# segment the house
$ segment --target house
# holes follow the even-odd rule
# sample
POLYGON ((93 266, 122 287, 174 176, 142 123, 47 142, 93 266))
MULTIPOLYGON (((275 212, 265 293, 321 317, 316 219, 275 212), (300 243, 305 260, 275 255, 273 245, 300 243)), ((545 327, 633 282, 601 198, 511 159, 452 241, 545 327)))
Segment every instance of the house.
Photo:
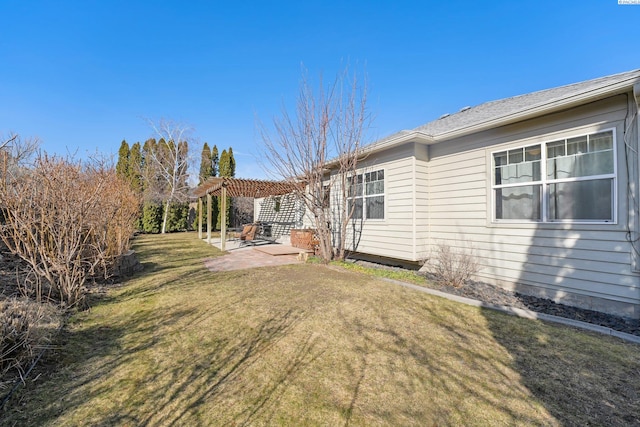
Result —
POLYGON ((350 231, 350 247, 358 253, 408 262, 433 261, 434 249, 443 244, 455 249, 472 248, 481 267, 477 279, 524 293, 548 298, 566 304, 634 318, 640 318, 640 301, 639 140, 640 70, 623 73, 465 108, 412 130, 402 131, 376 142, 366 148, 367 155, 352 178, 352 202, 355 206, 354 225, 350 231))

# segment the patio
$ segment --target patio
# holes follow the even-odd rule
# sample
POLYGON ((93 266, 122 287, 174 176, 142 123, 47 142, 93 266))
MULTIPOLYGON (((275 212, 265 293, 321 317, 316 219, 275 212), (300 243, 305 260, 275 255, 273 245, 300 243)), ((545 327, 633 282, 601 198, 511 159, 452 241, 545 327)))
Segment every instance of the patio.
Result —
MULTIPOLYGON (((273 266, 277 266, 304 263, 297 257, 301 253, 312 253, 312 251, 293 247, 289 245, 282 244, 265 241, 253 241, 249 244, 236 240, 227 240, 225 243, 226 254, 215 258, 206 259, 204 263, 207 268, 212 272, 221 271, 228 271, 273 266)), ((220 238, 215 238, 211 240, 211 244, 219 249, 222 247, 220 238)), ((208 239, 202 239, 206 242, 208 239)))
MULTIPOLYGON (((208 242, 212 242, 212 237, 213 225, 211 221, 212 213, 212 197, 219 197, 220 203, 220 211, 225 212, 227 209, 227 197, 248 197, 257 198, 271 196, 276 196, 295 193, 301 191, 304 187, 303 183, 298 182, 278 181, 272 181, 226 177, 211 177, 194 190, 194 196, 196 196, 198 201, 198 237, 203 239, 203 215, 204 205, 203 198, 206 198, 207 223, 206 232, 208 242)), ((227 228, 226 217, 222 216, 220 232, 221 238, 219 241, 221 250, 226 250, 227 240, 227 228)))

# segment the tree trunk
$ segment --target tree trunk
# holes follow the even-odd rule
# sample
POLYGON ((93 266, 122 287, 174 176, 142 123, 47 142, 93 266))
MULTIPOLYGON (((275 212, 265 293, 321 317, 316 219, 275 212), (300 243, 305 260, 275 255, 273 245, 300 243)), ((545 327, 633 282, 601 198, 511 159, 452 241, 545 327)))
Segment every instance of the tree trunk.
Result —
POLYGON ((166 202, 166 204, 163 215, 163 222, 161 232, 161 234, 165 234, 169 210, 170 203, 170 199, 169 198, 166 202))

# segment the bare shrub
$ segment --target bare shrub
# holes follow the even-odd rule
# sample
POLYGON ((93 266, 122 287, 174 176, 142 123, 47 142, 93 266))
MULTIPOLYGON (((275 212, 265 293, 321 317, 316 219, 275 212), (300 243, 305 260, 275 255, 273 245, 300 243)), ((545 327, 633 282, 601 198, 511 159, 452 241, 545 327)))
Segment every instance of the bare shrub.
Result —
POLYGON ((438 280, 444 284, 455 287, 460 287, 468 280, 472 278, 479 270, 479 265, 473 247, 469 246, 464 248, 453 248, 447 243, 442 242, 437 245, 432 271, 438 280))
MULTIPOLYGON (((27 262, 32 270, 53 292, 53 296, 63 305, 72 306, 82 300, 87 280, 100 275, 107 276, 115 258, 127 251, 138 209, 137 200, 129 185, 115 174, 115 170, 100 162, 82 162, 42 155, 37 157, 32 167, 16 176, 6 172, 0 184, 0 196, 5 222, 0 229, 0 237, 11 251, 27 262)), ((39 301, 43 297, 43 287, 39 280, 24 283, 27 289, 32 282, 37 289, 31 289, 39 301)))

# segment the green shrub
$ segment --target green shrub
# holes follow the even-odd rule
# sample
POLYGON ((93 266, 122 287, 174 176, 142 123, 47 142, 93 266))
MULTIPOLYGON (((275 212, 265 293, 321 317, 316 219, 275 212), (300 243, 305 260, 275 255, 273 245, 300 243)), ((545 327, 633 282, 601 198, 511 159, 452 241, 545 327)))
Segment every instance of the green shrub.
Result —
POLYGON ((148 202, 143 206, 142 227, 143 232, 155 234, 160 232, 162 224, 162 219, 163 209, 161 203, 148 202))
POLYGON ((166 231, 169 232, 180 231, 184 231, 188 230, 189 226, 189 208, 188 203, 172 203, 169 208, 167 219, 167 224, 166 231))

